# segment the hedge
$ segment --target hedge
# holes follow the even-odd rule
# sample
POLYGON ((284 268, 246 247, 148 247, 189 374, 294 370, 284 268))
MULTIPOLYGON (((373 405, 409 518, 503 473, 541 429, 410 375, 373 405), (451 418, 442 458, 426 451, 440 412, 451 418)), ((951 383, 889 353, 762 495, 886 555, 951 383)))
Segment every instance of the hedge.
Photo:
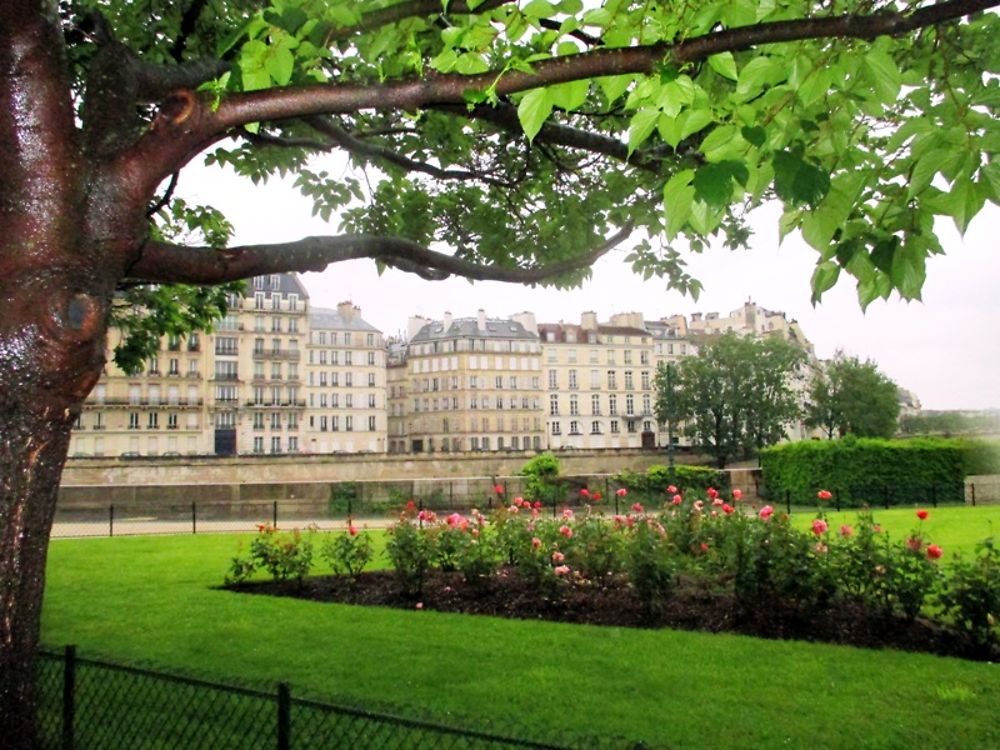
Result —
POLYGON ((840 505, 931 503, 936 502, 961 502, 964 498, 964 477, 973 473, 993 473, 1000 463, 997 445, 967 439, 921 438, 902 440, 848 437, 840 440, 790 443, 768 448, 761 452, 761 465, 767 496, 777 500, 789 499, 793 502, 815 502, 817 491, 824 489, 834 492, 840 505))
POLYGON ((656 465, 649 468, 645 474, 628 471, 617 474, 614 479, 617 486, 626 488, 630 491, 652 497, 658 494, 664 497, 667 486, 675 485, 682 494, 704 495, 708 487, 713 487, 724 494, 728 493, 730 481, 728 472, 701 466, 675 465, 672 476, 669 466, 656 465))

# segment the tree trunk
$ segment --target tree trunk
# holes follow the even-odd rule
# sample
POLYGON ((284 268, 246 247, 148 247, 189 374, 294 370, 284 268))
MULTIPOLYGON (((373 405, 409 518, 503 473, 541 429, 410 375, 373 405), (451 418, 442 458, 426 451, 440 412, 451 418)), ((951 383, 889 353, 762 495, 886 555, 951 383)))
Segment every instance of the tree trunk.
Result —
POLYGON ((67 453, 71 421, 64 413, 53 413, 52 409, 25 401, 19 404, 5 402, 0 422, 0 568, 0 733, 6 748, 29 748, 34 746, 36 703, 34 685, 34 663, 38 640, 48 541, 63 463, 67 453))

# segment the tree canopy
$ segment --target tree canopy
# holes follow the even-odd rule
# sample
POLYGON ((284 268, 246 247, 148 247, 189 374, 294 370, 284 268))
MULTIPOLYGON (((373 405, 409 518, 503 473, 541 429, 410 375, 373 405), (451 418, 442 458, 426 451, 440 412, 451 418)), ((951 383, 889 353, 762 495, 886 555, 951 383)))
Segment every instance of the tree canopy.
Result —
POLYGON ((739 336, 731 331, 703 344, 696 355, 682 360, 676 367, 676 374, 668 380, 665 366, 659 367, 656 380, 658 420, 684 421, 684 432, 696 445, 714 458, 719 469, 735 457, 753 455, 762 448, 786 438, 788 427, 801 413, 795 378, 807 355, 799 348, 774 336, 761 339, 739 336))
POLYGON ((818 366, 810 382, 805 417, 808 426, 822 429, 829 438, 851 434, 861 437, 891 437, 896 433, 898 416, 900 412, 899 391, 898 385, 880 371, 876 363, 871 360, 862 361, 839 350, 833 359, 818 366))
POLYGON ((195 155, 230 137, 208 157, 256 181, 294 171, 297 186, 323 218, 339 217, 345 236, 230 252, 186 252, 152 239, 128 276, 144 281, 218 281, 274 268, 313 269, 342 258, 367 257, 433 277, 449 275, 567 284, 579 280, 596 257, 635 233, 628 259, 639 273, 664 275, 669 286, 696 294, 701 285, 685 273, 683 252, 718 237, 734 248, 748 243, 747 210, 772 197, 783 203, 782 233, 799 230, 818 253, 813 289, 816 300, 845 273, 855 277, 862 305, 897 290, 904 298, 919 298, 927 255, 943 251, 934 231, 935 216, 949 216, 962 231, 987 200, 1000 203, 1000 145, 997 19, 988 2, 756 2, 744 1, 585 4, 579 0, 346 2, 310 0, 193 0, 150 9, 120 0, 79 0, 61 3, 86 144, 113 159, 127 148, 151 160, 147 185, 167 179, 195 155), (355 170, 333 176, 311 165, 310 154, 346 151, 355 170))

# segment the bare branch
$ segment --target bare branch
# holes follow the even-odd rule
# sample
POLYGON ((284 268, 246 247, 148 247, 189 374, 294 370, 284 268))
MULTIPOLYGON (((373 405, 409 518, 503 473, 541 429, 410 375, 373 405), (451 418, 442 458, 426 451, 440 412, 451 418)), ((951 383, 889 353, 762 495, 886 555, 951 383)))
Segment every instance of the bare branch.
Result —
POLYGON ((354 136, 328 118, 312 117, 306 120, 312 127, 330 137, 336 145, 351 153, 385 161, 400 167, 407 171, 424 173, 441 180, 477 180, 500 187, 508 186, 508 182, 496 179, 485 174, 467 170, 445 169, 426 162, 411 159, 387 147, 367 142, 354 136))
POLYGON ((150 240, 144 246, 140 257, 129 270, 123 283, 166 283, 215 284, 269 273, 321 271, 330 264, 351 259, 368 258, 436 281, 453 275, 475 280, 491 280, 532 284, 588 268, 598 259, 630 236, 633 226, 629 223, 591 251, 573 258, 544 265, 528 267, 506 267, 476 263, 432 250, 418 243, 399 238, 359 235, 305 238, 296 242, 228 248, 188 247, 150 240))
POLYGON ((163 195, 152 205, 146 210, 146 216, 150 218, 166 206, 172 198, 177 186, 179 178, 179 171, 173 173, 163 195))

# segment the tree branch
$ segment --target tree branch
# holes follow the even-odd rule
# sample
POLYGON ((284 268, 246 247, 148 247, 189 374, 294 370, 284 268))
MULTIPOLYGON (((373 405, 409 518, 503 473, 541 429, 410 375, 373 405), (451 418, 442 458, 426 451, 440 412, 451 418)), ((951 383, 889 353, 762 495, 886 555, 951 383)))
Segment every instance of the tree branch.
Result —
MULTIPOLYGON (((164 111, 121 167, 142 175, 148 190, 230 129, 253 122, 323 114, 352 113, 362 109, 411 111, 438 104, 464 104, 467 91, 492 89, 500 96, 558 83, 601 76, 638 73, 649 74, 665 61, 682 64, 701 60, 715 54, 760 45, 808 39, 841 38, 872 39, 881 35, 896 35, 946 22, 999 5, 1000 0, 946 0, 911 12, 880 12, 865 16, 846 15, 764 23, 712 32, 671 45, 666 43, 626 48, 602 49, 535 62, 532 72, 498 70, 476 75, 447 74, 397 82, 357 84, 324 84, 263 90, 228 96, 214 109, 211 97, 185 94, 195 106, 178 119, 175 111, 164 111)), ((426 0, 413 0, 414 6, 426 0)))
POLYGON ((179 63, 182 62, 185 48, 188 40, 194 32, 199 17, 207 4, 207 0, 191 0, 190 4, 187 9, 183 12, 180 25, 179 33, 170 50, 170 54, 173 59, 179 63))
POLYGON ((357 34, 376 29, 408 18, 433 14, 482 14, 514 0, 486 0, 473 10, 469 9, 467 2, 448 2, 447 13, 443 13, 441 0, 407 0, 385 8, 365 13, 357 25, 341 27, 327 35, 326 43, 349 38, 357 34))
POLYGON ((432 250, 418 243, 399 238, 357 235, 326 237, 308 237, 296 242, 228 248, 188 247, 150 240, 144 246, 140 257, 128 271, 123 283, 179 283, 211 285, 270 273, 320 271, 333 263, 354 259, 368 258, 436 281, 453 275, 475 280, 491 280, 532 284, 588 268, 598 259, 630 236, 633 227, 630 222, 593 250, 577 257, 540 266, 514 268, 481 264, 432 250))

